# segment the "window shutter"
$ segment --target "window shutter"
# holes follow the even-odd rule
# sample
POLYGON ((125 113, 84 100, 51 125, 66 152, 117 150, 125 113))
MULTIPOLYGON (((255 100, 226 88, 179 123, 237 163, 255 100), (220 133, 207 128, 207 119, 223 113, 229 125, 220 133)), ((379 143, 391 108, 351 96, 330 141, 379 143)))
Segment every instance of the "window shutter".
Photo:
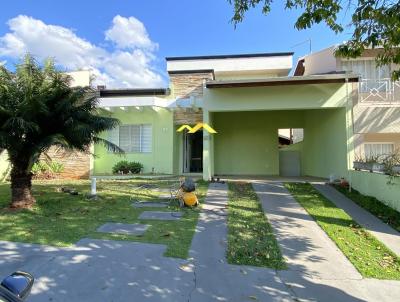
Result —
POLYGON ((134 152, 136 153, 140 152, 140 126, 136 125, 132 125, 130 126, 131 134, 130 132, 131 141, 130 148, 130 152, 134 152))
POLYGON ((124 150, 126 152, 130 152, 130 146, 131 142, 130 135, 130 126, 128 125, 122 125, 124 126, 120 126, 119 137, 119 144, 120 148, 124 150))
POLYGON ((148 124, 146 124, 141 126, 141 152, 146 153, 151 153, 152 151, 152 125, 148 124))
MULTIPOLYGON (((112 143, 118 146, 119 146, 119 126, 118 126, 114 128, 113 129, 108 131, 108 135, 107 140, 112 143)), ((112 148, 108 148, 108 152, 113 152, 112 148)))

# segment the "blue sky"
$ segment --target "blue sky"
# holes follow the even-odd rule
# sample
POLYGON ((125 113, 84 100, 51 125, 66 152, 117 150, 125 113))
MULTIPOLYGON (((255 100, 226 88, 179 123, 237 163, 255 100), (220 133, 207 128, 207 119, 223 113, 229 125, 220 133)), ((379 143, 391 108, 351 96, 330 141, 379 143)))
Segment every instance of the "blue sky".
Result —
MULTIPOLYGON (((65 69, 94 69, 99 83, 104 81, 109 86, 119 87, 162 86, 167 85, 164 56, 173 56, 248 53, 286 51, 295 51, 295 58, 308 53, 308 43, 292 48, 297 44, 311 38, 313 52, 350 38, 349 29, 337 36, 324 25, 318 25, 309 30, 298 31, 293 27, 299 11, 284 11, 282 1, 275 1, 271 14, 264 17, 258 9, 249 12, 244 22, 235 29, 230 20, 232 13, 232 8, 226 0, 148 0, 144 1, 126 0, 98 1, 84 0, 77 1, 31 0, 11 1, 3 0, 3 8, 0 12, 0 62, 5 62, 10 67, 23 52, 28 51, 41 58, 49 56, 55 57, 60 66, 65 69)), ((340 18, 346 23, 346 16, 340 18)))

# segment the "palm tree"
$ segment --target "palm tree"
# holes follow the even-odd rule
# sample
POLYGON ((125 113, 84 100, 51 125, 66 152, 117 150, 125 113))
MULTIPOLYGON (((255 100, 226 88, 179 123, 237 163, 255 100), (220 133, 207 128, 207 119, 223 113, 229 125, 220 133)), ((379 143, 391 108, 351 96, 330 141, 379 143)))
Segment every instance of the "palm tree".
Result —
POLYGON ((109 142, 98 137, 99 133, 113 128, 118 125, 119 121, 113 118, 103 116, 97 106, 96 92, 88 87, 70 87, 71 77, 57 70, 52 60, 46 60, 45 64, 41 67, 29 53, 21 62, 17 64, 14 72, 7 70, 4 66, 0 67, 0 149, 6 149, 12 166, 11 173, 11 208, 30 207, 35 201, 31 191, 32 167, 42 153, 47 151, 51 146, 57 145, 70 150, 87 151, 90 145, 94 143, 102 143, 117 152, 121 151, 118 147, 109 142))

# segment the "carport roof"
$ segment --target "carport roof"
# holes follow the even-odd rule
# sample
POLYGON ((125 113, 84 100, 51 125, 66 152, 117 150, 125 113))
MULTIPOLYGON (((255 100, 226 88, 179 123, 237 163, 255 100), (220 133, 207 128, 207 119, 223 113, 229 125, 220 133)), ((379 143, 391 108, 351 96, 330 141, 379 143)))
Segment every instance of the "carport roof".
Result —
POLYGON ((359 82, 359 76, 354 74, 324 74, 322 75, 297 76, 266 78, 268 79, 232 80, 211 80, 206 82, 206 88, 229 88, 250 87, 273 86, 296 85, 313 84, 339 83, 354 82, 359 82))

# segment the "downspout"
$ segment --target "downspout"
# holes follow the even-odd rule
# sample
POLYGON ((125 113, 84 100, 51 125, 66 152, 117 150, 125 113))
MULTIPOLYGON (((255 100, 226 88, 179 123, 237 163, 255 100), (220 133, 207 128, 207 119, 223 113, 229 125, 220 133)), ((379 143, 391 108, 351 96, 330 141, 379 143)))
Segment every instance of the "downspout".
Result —
POLYGON ((350 112, 348 113, 346 110, 346 121, 348 120, 347 117, 348 115, 350 119, 350 124, 349 126, 347 121, 346 123, 347 131, 347 137, 349 140, 350 136, 350 129, 352 129, 351 144, 351 146, 347 141, 347 156, 348 166, 347 170, 348 174, 349 190, 350 193, 352 190, 352 174, 350 168, 351 170, 351 158, 350 154, 354 151, 354 128, 353 111, 353 107, 351 103, 350 104, 349 91, 349 79, 347 75, 346 76, 345 80, 346 84, 346 102, 347 108, 350 112))

